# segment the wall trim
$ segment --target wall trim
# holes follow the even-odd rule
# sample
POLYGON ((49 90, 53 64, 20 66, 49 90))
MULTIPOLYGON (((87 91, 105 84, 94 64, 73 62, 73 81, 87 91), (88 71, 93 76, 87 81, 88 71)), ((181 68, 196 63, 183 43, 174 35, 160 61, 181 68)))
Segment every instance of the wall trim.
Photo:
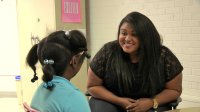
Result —
POLYGON ((17 95, 15 91, 0 91, 0 98, 17 98, 17 95))
POLYGON ((196 96, 186 95, 182 94, 181 97, 183 101, 187 101, 196 103, 200 103, 200 97, 196 96))

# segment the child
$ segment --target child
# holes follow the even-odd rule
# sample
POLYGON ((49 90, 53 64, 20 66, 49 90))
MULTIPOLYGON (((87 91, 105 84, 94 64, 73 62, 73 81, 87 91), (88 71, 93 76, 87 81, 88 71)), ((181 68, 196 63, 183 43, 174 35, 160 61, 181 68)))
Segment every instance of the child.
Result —
POLYGON ((36 74, 36 69, 35 64, 39 61, 42 66, 43 75, 42 78, 43 82, 38 88, 32 100, 31 104, 31 108, 35 109, 42 112, 91 112, 87 101, 85 97, 78 88, 73 85, 69 80, 74 77, 80 69, 85 57, 90 58, 90 56, 87 52, 87 45, 86 40, 84 36, 80 31, 76 30, 72 30, 70 31, 57 31, 50 34, 50 35, 43 39, 39 43, 34 45, 29 52, 26 60, 28 65, 32 68, 34 72, 34 78, 30 81, 35 82, 38 78, 36 74))

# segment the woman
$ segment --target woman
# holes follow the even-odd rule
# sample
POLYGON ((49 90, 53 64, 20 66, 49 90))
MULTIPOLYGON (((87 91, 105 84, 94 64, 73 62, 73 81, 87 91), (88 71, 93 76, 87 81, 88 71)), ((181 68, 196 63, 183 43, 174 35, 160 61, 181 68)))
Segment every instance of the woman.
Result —
POLYGON ((31 108, 35 109, 42 112, 79 112, 81 111, 86 112, 90 112, 89 106, 87 101, 84 95, 80 92, 78 88, 73 85, 70 81, 77 73, 80 69, 86 55, 87 58, 91 57, 86 53, 87 49, 87 45, 86 40, 83 34, 77 30, 73 30, 71 31, 58 31, 54 32, 45 38, 40 42, 32 47, 27 56, 27 60, 28 65, 32 68, 34 72, 34 78, 30 81, 35 82, 38 78, 36 74, 36 67, 35 65, 39 59, 39 61, 42 65, 43 75, 42 77, 43 83, 40 85, 35 93, 31 103, 31 108))
POLYGON ((138 112, 155 111, 153 110, 161 111, 170 110, 171 108, 168 104, 173 101, 177 99, 181 94, 182 90, 182 72, 183 68, 179 61, 173 53, 166 47, 161 44, 161 39, 159 34, 152 22, 144 15, 138 12, 130 12, 127 16, 123 18, 119 25, 118 34, 118 40, 106 43, 95 56, 91 62, 88 71, 88 81, 87 85, 88 91, 92 96, 89 103, 90 103, 91 111, 96 112, 138 112))

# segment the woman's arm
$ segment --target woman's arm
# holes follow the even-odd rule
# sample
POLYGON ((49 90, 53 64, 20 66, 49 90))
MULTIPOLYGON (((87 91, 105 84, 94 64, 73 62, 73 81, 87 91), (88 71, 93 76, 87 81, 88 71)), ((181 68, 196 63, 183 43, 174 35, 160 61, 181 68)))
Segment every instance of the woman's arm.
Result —
MULTIPOLYGON (((173 101, 179 99, 177 98, 181 95, 182 89, 182 73, 179 74, 174 78, 168 82, 166 83, 165 88, 161 93, 157 94, 154 98, 157 102, 159 106, 160 105, 165 104, 173 101)), ((149 98, 140 98, 137 102, 132 104, 127 107, 127 109, 129 112, 133 112, 138 111, 144 112, 148 110, 153 107, 154 103, 153 105, 153 99, 149 98)))
POLYGON ((88 76, 87 87, 88 91, 93 97, 101 99, 112 103, 115 104, 122 106, 124 108, 130 104, 132 104, 130 103, 135 101, 135 100, 128 98, 122 98, 117 96, 105 88, 102 84, 103 83, 102 79, 99 78, 91 69, 90 67, 88 70, 88 76))
POLYGON ((156 95, 155 98, 157 101, 159 105, 160 105, 171 102, 172 101, 177 100, 180 95, 181 95, 182 91, 182 73, 179 74, 171 80, 170 81, 166 83, 165 88, 162 92, 156 95))

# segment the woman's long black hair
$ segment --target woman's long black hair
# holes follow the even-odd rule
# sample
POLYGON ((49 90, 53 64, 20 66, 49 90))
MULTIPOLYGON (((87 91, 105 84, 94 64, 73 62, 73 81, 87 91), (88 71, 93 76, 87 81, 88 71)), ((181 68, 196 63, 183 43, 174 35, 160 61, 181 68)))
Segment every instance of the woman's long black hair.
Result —
MULTIPOLYGON (((53 75, 62 76, 63 76, 66 69, 69 64, 71 59, 73 55, 75 55, 83 51, 87 51, 87 45, 85 36, 79 31, 77 30, 72 30, 67 32, 63 31, 56 31, 52 33, 43 39, 37 44, 34 45, 30 50, 27 56, 26 60, 27 64, 31 67, 34 72, 34 76, 32 80, 30 81, 35 82, 38 78, 36 72, 36 68, 35 64, 39 61, 41 63, 43 72, 42 80, 47 83, 53 79, 53 75), (44 60, 52 60, 55 62, 52 64, 45 64, 44 60)), ((52 89, 51 85, 48 89, 52 89)))
MULTIPOLYGON (((153 24, 150 19, 149 19, 144 15, 138 12, 132 12, 127 15, 127 16, 123 18, 119 25, 118 32, 118 36, 119 38, 120 30, 122 24, 126 23, 130 24, 136 33, 136 35, 139 39, 140 45, 138 53, 139 59, 140 59, 138 63, 138 74, 142 76, 141 86, 140 90, 144 92, 146 94, 150 95, 151 98, 153 96, 157 93, 155 93, 161 84, 160 78, 160 74, 158 68, 159 59, 160 57, 162 44, 160 36, 157 30, 153 24)), ((134 77, 131 69, 130 66, 131 61, 128 54, 123 52, 124 51, 120 48, 117 52, 122 52, 120 53, 116 53, 116 59, 113 65, 116 72, 116 76, 118 81, 118 85, 122 92, 126 94, 131 96, 131 89, 133 86, 132 82, 133 82, 135 78, 134 77)))

